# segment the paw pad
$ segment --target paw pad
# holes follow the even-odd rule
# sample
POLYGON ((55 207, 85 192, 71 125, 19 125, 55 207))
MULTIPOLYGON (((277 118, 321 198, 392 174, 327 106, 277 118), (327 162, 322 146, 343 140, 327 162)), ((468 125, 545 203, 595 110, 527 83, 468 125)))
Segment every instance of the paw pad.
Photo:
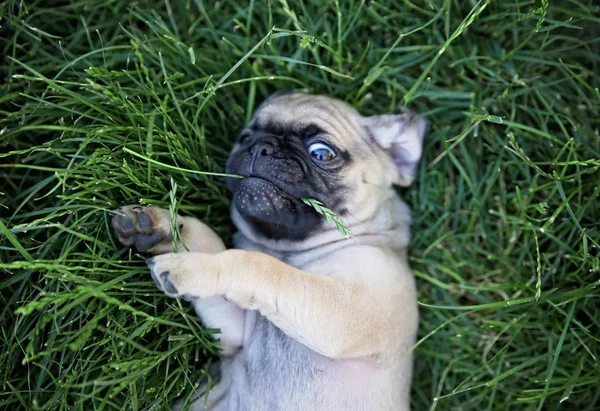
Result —
POLYGON ((170 231, 165 229, 165 223, 169 218, 165 210, 154 207, 130 206, 126 206, 118 209, 112 219, 111 224, 119 240, 123 245, 130 246, 134 245, 138 251, 144 252, 150 250, 159 243, 170 237, 170 231))

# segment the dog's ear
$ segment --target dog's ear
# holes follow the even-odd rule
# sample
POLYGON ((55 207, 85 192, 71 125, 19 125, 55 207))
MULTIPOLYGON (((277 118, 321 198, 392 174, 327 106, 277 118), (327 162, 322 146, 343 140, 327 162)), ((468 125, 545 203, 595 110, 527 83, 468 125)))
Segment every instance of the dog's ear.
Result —
POLYGON ((414 111, 404 110, 400 113, 388 115, 377 115, 363 118, 361 123, 366 135, 382 148, 387 151, 396 167, 393 180, 394 184, 402 186, 408 186, 413 182, 422 152, 424 138, 429 128, 429 123, 427 119, 418 116, 414 111))

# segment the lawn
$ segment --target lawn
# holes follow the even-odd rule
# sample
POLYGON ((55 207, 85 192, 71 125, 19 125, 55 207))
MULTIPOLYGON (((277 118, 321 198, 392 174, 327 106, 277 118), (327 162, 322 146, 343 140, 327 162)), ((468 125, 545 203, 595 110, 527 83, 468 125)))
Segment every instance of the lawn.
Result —
POLYGON ((0 410, 166 410, 174 399, 190 391, 207 373, 218 349, 187 303, 165 297, 155 288, 141 255, 120 246, 110 230, 110 211, 121 205, 135 203, 158 205, 203 219, 229 242, 233 228, 228 213, 230 199, 222 176, 230 145, 257 105, 274 90, 306 90, 343 99, 365 114, 386 113, 401 105, 409 105, 431 119, 432 126, 415 184, 400 193, 415 211, 410 261, 417 278, 421 317, 412 398, 413 410, 591 410, 600 408, 600 224, 600 6, 590 1, 346 0, 258 0, 254 1, 148 0, 6 0, 0 8, 0 410))

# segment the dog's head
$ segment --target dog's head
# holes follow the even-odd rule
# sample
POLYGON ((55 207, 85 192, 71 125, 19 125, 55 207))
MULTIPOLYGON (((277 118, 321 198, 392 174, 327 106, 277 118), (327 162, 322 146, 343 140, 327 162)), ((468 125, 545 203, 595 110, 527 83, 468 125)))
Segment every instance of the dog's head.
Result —
POLYGON ((408 186, 413 181, 422 150, 422 142, 427 129, 427 121, 411 112, 364 117, 346 103, 328 97, 298 93, 276 93, 265 101, 257 110, 253 118, 240 134, 227 164, 227 173, 242 175, 244 179, 230 178, 228 184, 233 193, 233 220, 239 227, 241 222, 254 236, 276 240, 285 239, 295 241, 303 240, 325 228, 323 217, 301 201, 301 197, 318 200, 341 217, 351 216, 359 220, 369 219, 390 195, 392 185, 408 186))

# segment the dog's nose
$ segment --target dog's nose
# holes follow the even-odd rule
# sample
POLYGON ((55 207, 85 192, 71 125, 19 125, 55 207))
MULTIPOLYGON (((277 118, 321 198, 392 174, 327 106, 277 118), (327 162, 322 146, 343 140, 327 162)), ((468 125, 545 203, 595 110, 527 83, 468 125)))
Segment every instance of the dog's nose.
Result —
POLYGON ((263 138, 256 142, 256 144, 251 148, 251 152, 255 157, 259 155, 265 157, 270 156, 274 153, 277 143, 273 139, 269 139, 263 138))
POLYGON ((257 151, 259 155, 264 156, 268 156, 272 155, 274 151, 274 147, 271 144, 267 143, 258 143, 254 149, 256 153, 257 151))

